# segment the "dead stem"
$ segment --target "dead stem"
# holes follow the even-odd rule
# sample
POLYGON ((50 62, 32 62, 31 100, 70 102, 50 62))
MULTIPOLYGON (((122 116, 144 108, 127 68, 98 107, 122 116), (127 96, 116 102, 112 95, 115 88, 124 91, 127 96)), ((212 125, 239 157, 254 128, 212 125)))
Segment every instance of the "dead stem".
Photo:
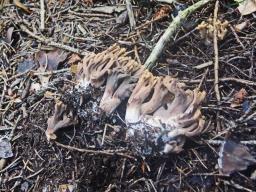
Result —
POLYGON ((77 148, 72 146, 66 145, 60 143, 55 141, 54 143, 58 146, 63 147, 61 148, 65 148, 72 151, 78 151, 84 153, 89 153, 101 155, 113 156, 116 155, 121 157, 126 158, 133 160, 137 161, 136 160, 136 158, 132 156, 122 153, 113 151, 112 149, 111 152, 107 150, 99 150, 85 149, 77 148))
POLYGON ((214 84, 214 88, 216 95, 217 100, 219 103, 221 99, 219 89, 219 62, 218 45, 217 32, 216 23, 218 15, 219 1, 217 0, 215 4, 214 15, 213 21, 214 31, 213 44, 214 42, 214 78, 215 76, 214 84))

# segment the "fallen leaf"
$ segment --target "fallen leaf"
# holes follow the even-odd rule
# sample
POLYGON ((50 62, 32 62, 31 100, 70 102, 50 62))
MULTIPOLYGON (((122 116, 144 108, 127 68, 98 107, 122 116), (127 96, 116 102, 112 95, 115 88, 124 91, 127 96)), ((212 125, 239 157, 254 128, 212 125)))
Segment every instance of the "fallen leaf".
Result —
MULTIPOLYGON (((50 72, 56 70, 61 62, 63 62, 67 57, 67 53, 59 49, 57 49, 47 53, 43 51, 39 51, 35 56, 36 59, 39 64, 39 67, 37 71, 42 73, 46 72, 50 72)), ((51 75, 47 74, 49 75, 40 74, 42 75, 38 75, 38 76, 43 87, 46 87, 48 84, 51 75)))
POLYGON ((63 51, 59 49, 56 49, 47 53, 43 51, 39 51, 36 55, 36 59, 38 62, 40 67, 45 68, 46 71, 50 71, 57 70, 59 64, 64 61, 67 57, 67 54, 63 51))
POLYGON ((240 1, 238 8, 238 9, 242 16, 243 15, 247 15, 252 13, 256 11, 256 0, 245 0, 241 2, 240 1))
POLYGON ((93 4, 93 0, 83 0, 83 2, 87 5, 92 6, 93 4))
POLYGON ((241 89, 236 93, 235 93, 231 102, 231 107, 234 107, 232 108, 240 106, 244 101, 245 97, 248 95, 247 91, 243 88, 241 89))
POLYGON ((7 35, 6 42, 10 44, 12 41, 12 36, 14 29, 14 27, 10 27, 7 31, 7 35))
POLYGON ((22 62, 18 63, 17 70, 18 73, 23 73, 28 71, 36 67, 37 65, 34 60, 33 56, 31 55, 30 55, 22 62))
POLYGON ((32 12, 29 8, 20 2, 20 0, 14 0, 13 2, 14 4, 25 12, 29 14, 33 13, 32 12))
POLYGON ((220 148, 218 161, 219 169, 220 173, 224 175, 228 176, 233 173, 233 172, 238 171, 246 170, 248 166, 256 163, 256 159, 249 153, 247 147, 240 144, 238 144, 230 140, 225 140, 222 144, 220 148))
POLYGON ((127 11, 123 11, 116 19, 116 23, 122 25, 120 24, 125 24, 128 20, 128 12, 127 11))
POLYGON ((159 20, 169 16, 170 12, 171 12, 171 8, 169 6, 165 5, 165 6, 160 7, 156 12, 153 17, 153 20, 159 20))
POLYGON ((237 32, 241 32, 248 24, 248 23, 249 22, 245 21, 241 23, 234 26, 234 27, 237 32))
POLYGON ((0 158, 8 158, 13 156, 12 148, 10 143, 8 139, 6 138, 0 138, 0 158))

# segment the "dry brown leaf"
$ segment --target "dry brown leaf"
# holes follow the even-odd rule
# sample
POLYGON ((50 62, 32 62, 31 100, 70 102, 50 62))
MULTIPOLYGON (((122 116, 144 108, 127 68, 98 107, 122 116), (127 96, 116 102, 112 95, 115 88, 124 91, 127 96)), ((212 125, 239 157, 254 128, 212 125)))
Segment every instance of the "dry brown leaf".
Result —
POLYGON ((89 6, 93 5, 93 0, 83 0, 83 4, 84 3, 87 5, 91 5, 89 6))
POLYGON ((171 9, 169 6, 165 5, 165 6, 160 7, 154 15, 153 18, 153 20, 159 20, 169 16, 171 9))
POLYGON ((252 13, 256 11, 256 0, 246 0, 244 1, 239 4, 238 9, 242 16, 243 15, 247 15, 252 13))
POLYGON ((248 94, 246 90, 243 88, 241 89, 234 95, 231 103, 231 107, 235 107, 239 106, 243 103, 245 98, 248 94))
POLYGON ((25 12, 29 14, 33 13, 32 12, 29 8, 20 2, 20 0, 14 0, 13 2, 14 4, 25 12))

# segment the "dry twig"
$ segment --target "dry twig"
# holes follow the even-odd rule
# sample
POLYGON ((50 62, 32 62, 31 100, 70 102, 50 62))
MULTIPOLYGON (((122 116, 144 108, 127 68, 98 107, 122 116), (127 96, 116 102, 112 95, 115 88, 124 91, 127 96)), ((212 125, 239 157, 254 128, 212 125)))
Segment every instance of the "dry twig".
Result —
POLYGON ((47 44, 48 46, 52 46, 58 48, 68 51, 79 54, 85 56, 87 55, 87 51, 82 51, 78 49, 71 47, 67 45, 62 44, 51 41, 53 40, 47 39, 45 37, 41 37, 36 35, 27 28, 24 24, 20 24, 20 26, 21 30, 25 32, 32 37, 38 40, 43 43, 47 44))
POLYGON ((213 39, 214 47, 214 78, 215 76, 214 84, 214 88, 216 95, 216 96, 218 103, 221 99, 219 89, 219 61, 218 46, 217 31, 216 24, 218 13, 219 1, 216 1, 215 5, 214 14, 213 22, 214 30, 214 35, 213 39))
POLYGON ((131 0, 126 0, 126 5, 129 19, 131 30, 135 29, 136 24, 133 11, 131 2, 129 1, 131 0))
POLYGON ((41 18, 40 23, 40 29, 43 30, 45 29, 45 7, 44 0, 40 0, 40 20, 41 18))
POLYGON ((111 156, 115 155, 126 158, 134 160, 136 160, 136 158, 132 156, 122 153, 118 152, 110 152, 106 150, 101 150, 100 152, 100 150, 84 149, 73 147, 74 146, 65 145, 55 141, 55 143, 56 145, 69 150, 82 152, 83 153, 89 153, 103 155, 111 156))

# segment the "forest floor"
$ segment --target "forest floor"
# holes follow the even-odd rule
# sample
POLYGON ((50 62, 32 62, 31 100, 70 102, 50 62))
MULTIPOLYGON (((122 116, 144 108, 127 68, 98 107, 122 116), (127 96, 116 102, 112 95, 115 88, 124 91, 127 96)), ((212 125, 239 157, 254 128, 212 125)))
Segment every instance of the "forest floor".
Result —
MULTIPOLYGON (((106 125, 110 127, 107 136, 117 127, 122 129, 124 125, 118 126, 118 113, 110 117, 92 117, 80 120, 78 125, 60 130, 56 141, 48 141, 45 135, 48 118, 53 114, 56 97, 68 102, 75 101, 79 94, 68 92, 75 82, 71 67, 76 63, 72 59, 86 56, 87 52, 100 53, 115 43, 126 48, 130 56, 143 65, 153 48, 178 12, 192 5, 194 1, 182 1, 170 4, 157 1, 143 0, 132 3, 136 27, 131 30, 124 0, 95 0, 73 1, 54 0, 46 1, 43 9, 39 1, 26 0, 20 2, 16 0, 11 3, 3 3, 0 14, 0 137, 8 137, 11 144, 12 155, 0 161, 0 191, 67 191, 199 191, 256 191, 256 183, 251 176, 256 167, 252 165, 242 171, 236 171, 228 176, 219 173, 218 162, 220 146, 218 142, 208 142, 213 140, 222 141, 228 138, 234 141, 247 143, 247 147, 252 156, 256 157, 256 75, 256 12, 243 16, 237 9, 237 2, 230 0, 219 1, 218 19, 223 22, 228 21, 227 31, 218 42, 218 70, 220 99, 217 99, 214 83, 216 77, 214 44, 211 37, 203 37, 196 27, 203 21, 207 22, 209 18, 213 18, 215 7, 215 1, 211 1, 190 15, 182 24, 166 47, 152 71, 156 75, 171 75, 185 83, 188 88, 200 87, 207 95, 202 107, 202 112, 209 127, 207 132, 193 139, 188 139, 182 152, 165 156, 151 156, 143 157, 131 151, 127 143, 122 140, 122 136, 107 137, 104 145, 96 146, 104 131, 106 125), (47 54, 55 65, 50 73, 37 69, 41 54, 47 54), (44 77, 50 77, 47 87, 38 90, 44 77), (63 59, 56 56, 55 47, 59 48, 56 54, 64 54, 63 59), (31 85, 35 86, 35 91, 31 90, 31 85)), ((92 99, 99 97, 96 92, 92 99)))

